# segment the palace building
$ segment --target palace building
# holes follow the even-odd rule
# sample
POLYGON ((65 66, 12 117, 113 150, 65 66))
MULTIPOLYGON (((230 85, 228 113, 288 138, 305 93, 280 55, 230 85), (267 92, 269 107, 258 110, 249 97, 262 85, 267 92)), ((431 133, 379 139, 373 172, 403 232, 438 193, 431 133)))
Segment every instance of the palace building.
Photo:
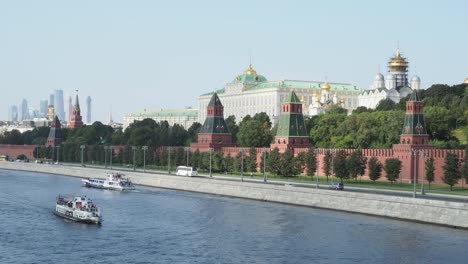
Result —
MULTIPOLYGON (((233 115, 236 117, 237 122, 241 121, 245 116, 263 112, 267 113, 274 124, 278 123, 281 112, 281 103, 293 90, 300 99, 304 112, 312 115, 320 113, 326 106, 335 103, 339 103, 350 112, 354 109, 358 107, 358 95, 364 90, 354 85, 345 83, 291 80, 268 81, 266 77, 257 73, 250 64, 243 74, 236 76, 233 81, 225 85, 223 88, 216 90, 217 94, 222 101, 224 106, 224 113, 226 117, 233 115)), ((209 92, 198 97, 198 119, 201 124, 206 119, 206 111, 204 111, 208 105, 213 92, 209 92)))

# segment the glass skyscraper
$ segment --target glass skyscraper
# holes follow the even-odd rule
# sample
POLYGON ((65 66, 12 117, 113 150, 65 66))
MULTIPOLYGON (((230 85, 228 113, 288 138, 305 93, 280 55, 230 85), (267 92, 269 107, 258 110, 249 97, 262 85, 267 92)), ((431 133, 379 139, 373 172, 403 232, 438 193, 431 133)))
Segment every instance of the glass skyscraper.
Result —
POLYGON ((60 121, 65 120, 64 101, 63 90, 54 90, 54 107, 55 113, 58 117, 60 121))
POLYGON ((91 112, 92 104, 91 106, 92 100, 90 96, 87 96, 86 101, 86 124, 91 124, 91 112))

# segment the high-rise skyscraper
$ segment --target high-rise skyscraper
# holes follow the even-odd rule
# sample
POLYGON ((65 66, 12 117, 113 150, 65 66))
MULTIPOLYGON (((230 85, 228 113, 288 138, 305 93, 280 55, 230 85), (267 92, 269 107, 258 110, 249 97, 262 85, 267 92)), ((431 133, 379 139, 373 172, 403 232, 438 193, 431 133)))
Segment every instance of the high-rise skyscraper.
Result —
POLYGON ((69 122, 73 111, 72 98, 72 97, 68 95, 66 96, 65 97, 65 121, 68 122, 69 122))
POLYGON ((54 104, 55 114, 58 116, 59 120, 65 120, 64 102, 63 91, 61 90, 54 90, 54 104))
POLYGON ((49 97, 49 105, 54 106, 55 98, 54 99, 54 94, 50 94, 49 97))
POLYGON ((43 118, 47 117, 48 105, 48 101, 46 100, 40 100, 39 117, 43 118))
POLYGON ((15 105, 11 105, 9 109, 9 121, 16 122, 18 121, 18 107, 15 105))
POLYGON ((87 96, 86 101, 86 122, 87 124, 91 124, 91 110, 92 104, 91 106, 92 100, 90 96, 87 96))
POLYGON ((26 99, 23 99, 21 105, 21 121, 26 120, 27 120, 31 117, 29 117, 29 112, 28 103, 26 99))

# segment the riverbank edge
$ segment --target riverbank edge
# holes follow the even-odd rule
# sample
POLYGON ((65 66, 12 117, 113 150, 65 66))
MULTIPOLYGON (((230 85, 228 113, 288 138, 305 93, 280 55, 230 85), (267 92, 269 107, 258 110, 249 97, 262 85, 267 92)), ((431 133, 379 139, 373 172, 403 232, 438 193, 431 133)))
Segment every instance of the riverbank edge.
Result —
MULTIPOLYGON (((113 170, 127 175, 137 185, 210 194, 288 204, 326 209, 406 220, 439 225, 468 229, 468 204, 464 203, 434 200, 419 199, 375 194, 344 192, 286 185, 276 185, 252 182, 246 182, 198 177, 183 177, 171 175, 113 170)), ((42 164, 7 162, 0 162, 0 169, 35 172, 84 178, 92 177, 105 178, 107 170, 98 168, 91 168, 42 164)))

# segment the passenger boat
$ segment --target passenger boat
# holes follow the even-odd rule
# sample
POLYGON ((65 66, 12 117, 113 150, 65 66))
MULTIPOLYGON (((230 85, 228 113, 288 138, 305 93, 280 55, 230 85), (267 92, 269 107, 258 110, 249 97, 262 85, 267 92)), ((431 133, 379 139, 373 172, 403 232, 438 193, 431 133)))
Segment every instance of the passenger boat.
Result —
POLYGON ((70 197, 59 195, 57 198, 56 203, 55 214, 59 216, 73 221, 94 224, 101 224, 102 220, 99 208, 93 203, 93 201, 85 196, 70 197))
POLYGON ((82 179, 83 185, 86 187, 90 187, 103 189, 118 190, 120 191, 135 190, 135 188, 131 181, 126 177, 125 178, 123 174, 115 173, 110 173, 107 175, 107 179, 90 178, 86 179, 82 179))

